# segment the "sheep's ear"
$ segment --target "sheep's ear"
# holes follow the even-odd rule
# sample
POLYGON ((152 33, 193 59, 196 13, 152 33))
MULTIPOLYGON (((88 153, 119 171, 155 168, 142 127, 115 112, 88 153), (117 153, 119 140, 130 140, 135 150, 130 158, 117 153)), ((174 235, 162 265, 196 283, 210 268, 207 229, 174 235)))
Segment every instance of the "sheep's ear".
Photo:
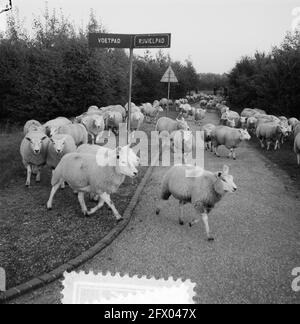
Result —
POLYGON ((43 141, 47 139, 49 137, 45 136, 43 137, 42 137, 41 141, 43 141))
POLYGON ((223 169, 223 173, 226 175, 230 174, 229 173, 229 167, 226 165, 224 165, 223 169))
POLYGON ((223 177, 222 176, 222 172, 220 171, 216 173, 216 176, 219 178, 223 177))

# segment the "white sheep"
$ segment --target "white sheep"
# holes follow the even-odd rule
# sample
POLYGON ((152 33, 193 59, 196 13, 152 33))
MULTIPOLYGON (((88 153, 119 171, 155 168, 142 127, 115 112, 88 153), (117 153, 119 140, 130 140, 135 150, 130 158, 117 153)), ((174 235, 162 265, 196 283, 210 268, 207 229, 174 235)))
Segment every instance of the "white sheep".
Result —
POLYGON ((84 125, 80 124, 72 124, 70 125, 66 125, 59 128, 56 132, 57 134, 70 135, 74 139, 76 146, 78 146, 82 144, 87 144, 88 142, 88 133, 84 125))
POLYGON ((195 114, 194 117, 197 124, 198 122, 198 125, 201 121, 202 120, 205 118, 206 114, 206 110, 201 108, 199 108, 195 110, 195 114))
POLYGON ((45 132, 45 130, 41 123, 35 120, 30 120, 25 123, 23 131, 25 137, 29 132, 35 131, 38 131, 45 132))
MULTIPOLYGON (((92 143, 94 144, 96 143, 98 138, 102 136, 105 129, 105 121, 103 116, 102 115, 92 114, 91 115, 85 116, 81 121, 81 122, 85 127, 88 133, 92 138, 92 143)), ((86 143, 81 143, 84 144, 86 143)))
POLYGON ((106 112, 104 117, 106 129, 111 130, 115 133, 114 134, 118 135, 120 126, 123 122, 123 118, 121 113, 117 111, 109 111, 107 112, 106 112))
POLYGON ((207 150, 211 150, 212 152, 212 135, 216 128, 216 126, 212 124, 205 124, 201 129, 204 133, 204 140, 203 138, 205 145, 205 149, 207 150))
POLYGON ((218 148, 219 146, 223 145, 228 149, 230 150, 229 157, 230 158, 232 157, 235 161, 236 159, 236 155, 235 150, 242 141, 246 140, 250 140, 251 138, 247 130, 231 128, 226 126, 220 126, 216 127, 212 134, 212 143, 215 150, 215 154, 219 157, 218 148))
POLYGON ((131 114, 131 125, 130 123, 131 130, 135 130, 139 131, 144 121, 145 117, 143 113, 136 111, 131 114))
POLYGON ((107 150, 103 157, 102 153, 95 155, 91 154, 71 153, 64 156, 53 173, 52 182, 52 190, 47 205, 48 210, 52 210, 53 198, 63 182, 67 182, 74 191, 78 193, 78 198, 82 211, 85 216, 94 214, 98 210, 106 203, 112 210, 118 222, 122 217, 119 213, 110 199, 110 195, 116 192, 127 176, 134 177, 139 173, 133 161, 130 157, 129 151, 132 150, 127 146, 122 148, 118 148, 114 150, 107 150), (98 205, 89 211, 86 206, 84 198, 84 193, 93 193, 100 197, 98 205))
POLYGON ((190 129, 187 123, 184 118, 174 120, 167 117, 161 117, 158 121, 156 127, 156 131, 160 132, 159 133, 163 132, 167 132, 171 135, 174 131, 181 130, 190 130, 190 129))
POLYGON ((297 156, 297 162, 299 166, 300 164, 300 132, 296 137, 294 141, 294 151, 297 156))
POLYGON ((46 135, 50 137, 54 135, 56 133, 57 129, 61 127, 61 126, 68 125, 72 124, 72 122, 68 119, 64 117, 59 117, 55 119, 49 121, 43 125, 45 129, 46 133, 46 135))
MULTIPOLYGON (((180 225, 184 225, 184 205, 190 203, 192 204, 197 212, 197 217, 190 223, 190 227, 200 221, 198 214, 200 214, 205 225, 207 237, 209 241, 213 241, 215 239, 211 236, 208 220, 208 215, 219 201, 222 199, 227 192, 234 192, 238 189, 233 180, 233 176, 229 175, 229 167, 225 165, 222 172, 212 173, 201 168, 189 165, 183 166, 175 166, 168 170, 162 181, 161 200, 167 200, 172 196, 179 201, 181 213, 179 219, 180 225)), ((159 214, 161 210, 161 205, 158 204, 156 213, 159 214)))
POLYGON ((31 177, 32 173, 36 174, 36 182, 40 182, 41 174, 41 170, 46 164, 47 155, 47 151, 49 143, 49 138, 43 132, 39 131, 30 131, 24 138, 21 144, 20 148, 20 152, 24 166, 27 170, 27 175, 26 186, 29 187, 31 183, 31 177))
POLYGON ((61 160, 63 156, 69 153, 71 153, 76 152, 77 148, 74 140, 72 136, 65 134, 56 134, 50 138, 50 142, 48 146, 47 157, 47 166, 54 170, 57 166, 61 160))

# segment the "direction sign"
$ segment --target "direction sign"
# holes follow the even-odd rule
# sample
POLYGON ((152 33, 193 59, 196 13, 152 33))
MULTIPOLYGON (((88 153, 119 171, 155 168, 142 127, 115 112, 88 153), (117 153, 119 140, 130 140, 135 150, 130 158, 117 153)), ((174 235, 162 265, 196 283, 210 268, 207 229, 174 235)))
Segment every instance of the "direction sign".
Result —
POLYGON ((171 67, 170 65, 169 67, 165 73, 161 80, 161 82, 163 82, 170 83, 168 82, 174 83, 178 83, 178 80, 172 68, 171 67))
POLYGON ((133 46, 135 48, 170 48, 171 46, 171 34, 147 34, 143 35, 134 35, 134 39, 133 46))
POLYGON ((132 46, 132 35, 126 34, 114 34, 94 33, 90 33, 89 36, 89 47, 92 48, 131 48, 132 46))

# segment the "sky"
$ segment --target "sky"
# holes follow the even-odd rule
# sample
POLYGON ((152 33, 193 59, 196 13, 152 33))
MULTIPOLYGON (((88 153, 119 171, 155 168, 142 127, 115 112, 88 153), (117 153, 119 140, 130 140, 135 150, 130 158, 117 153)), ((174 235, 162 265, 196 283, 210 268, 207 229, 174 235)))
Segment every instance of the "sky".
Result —
MULTIPOLYGON (((78 26, 83 26, 87 24, 91 8, 95 10, 96 14, 110 33, 172 33, 171 49, 164 50, 166 54, 170 53, 172 59, 183 61, 190 59, 199 73, 228 73, 242 56, 254 54, 256 50, 263 51, 268 51, 275 45, 279 45, 297 17, 292 14, 293 9, 300 7, 300 0, 150 0, 86 0, 82 1, 74 0, 48 0, 49 8, 62 9, 65 15, 78 26)), ((20 17, 25 17, 25 25, 30 28, 34 16, 41 14, 45 6, 45 0, 13 0, 13 5, 19 8, 20 17)), ((0 30, 5 30, 6 14, 1 14, 0 19, 0 30)), ((140 50, 136 50, 136 54, 144 54, 140 50)), ((300 10, 299 8, 298 18, 300 18, 300 10)), ((0 3, 7 0, 0 0, 0 3)))

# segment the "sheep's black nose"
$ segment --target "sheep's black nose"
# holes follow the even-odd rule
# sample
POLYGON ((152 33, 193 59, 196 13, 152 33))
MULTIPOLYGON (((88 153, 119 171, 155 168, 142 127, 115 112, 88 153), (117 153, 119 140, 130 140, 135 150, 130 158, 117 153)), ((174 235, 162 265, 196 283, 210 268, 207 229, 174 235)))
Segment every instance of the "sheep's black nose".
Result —
POLYGON ((236 192, 237 190, 237 188, 234 188, 233 191, 236 192))

